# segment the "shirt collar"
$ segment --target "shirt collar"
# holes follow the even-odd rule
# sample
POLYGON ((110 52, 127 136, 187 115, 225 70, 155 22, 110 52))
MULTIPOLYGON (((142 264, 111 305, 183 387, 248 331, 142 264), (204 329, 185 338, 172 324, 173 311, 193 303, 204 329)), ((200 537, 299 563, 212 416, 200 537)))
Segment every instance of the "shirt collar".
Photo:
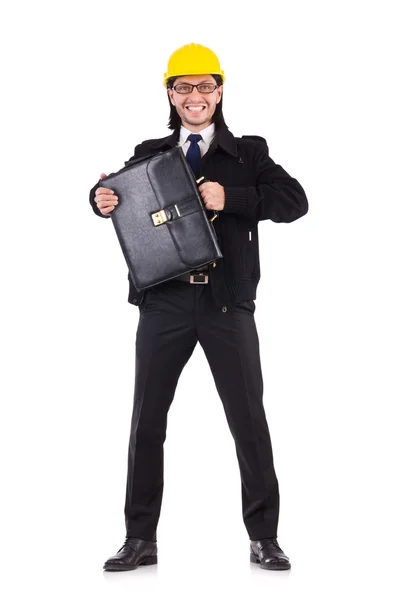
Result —
MULTIPOLYGON (((202 137, 204 142, 209 146, 213 139, 215 135, 215 125, 216 124, 212 123, 202 130, 198 132, 202 137)), ((179 144, 182 145, 186 142, 187 138, 192 132, 188 130, 188 129, 181 125, 180 132, 179 140, 179 144)))
MULTIPOLYGON (((215 147, 219 145, 221 148, 234 157, 238 156, 236 141, 233 135, 226 126, 215 128, 215 135, 211 146, 215 147)), ((167 148, 171 148, 176 146, 180 137, 179 130, 175 129, 171 135, 161 139, 151 140, 148 143, 148 147, 155 152, 157 152, 167 148)))

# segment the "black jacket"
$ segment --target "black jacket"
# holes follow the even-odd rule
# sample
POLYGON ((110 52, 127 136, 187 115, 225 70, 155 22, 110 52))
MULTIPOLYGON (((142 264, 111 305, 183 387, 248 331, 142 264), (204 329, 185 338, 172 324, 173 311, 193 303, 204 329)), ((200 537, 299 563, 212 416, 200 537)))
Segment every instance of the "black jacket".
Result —
MULTIPOLYGON (((210 283, 215 303, 221 306, 256 298, 256 290, 260 277, 260 268, 258 230, 258 222, 267 219, 277 223, 294 221, 306 214, 308 210, 308 203, 306 195, 301 185, 269 157, 266 140, 258 136, 244 136, 237 138, 225 127, 217 128, 213 142, 201 161, 201 174, 211 181, 217 182, 225 188, 225 206, 213 223, 223 257, 217 261, 215 267, 210 266, 210 283)), ((133 159, 149 156, 176 146, 179 140, 179 130, 175 130, 172 135, 159 139, 148 140, 136 146, 134 155, 125 163, 125 167, 133 159)), ((145 292, 138 292, 134 286, 128 272, 129 286, 128 302, 137 305, 142 301, 145 292)), ((95 213, 104 218, 111 218, 101 214, 94 200, 95 190, 102 185, 100 180, 90 191, 90 203, 95 213)))

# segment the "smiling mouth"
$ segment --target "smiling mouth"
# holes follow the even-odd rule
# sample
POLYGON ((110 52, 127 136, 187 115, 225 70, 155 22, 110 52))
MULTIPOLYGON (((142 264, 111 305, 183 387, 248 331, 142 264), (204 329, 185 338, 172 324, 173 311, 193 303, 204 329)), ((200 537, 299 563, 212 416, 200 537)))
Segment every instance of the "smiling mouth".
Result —
POLYGON ((188 111, 198 113, 203 111, 204 109, 205 111, 206 106, 202 105, 189 105, 185 107, 188 111))

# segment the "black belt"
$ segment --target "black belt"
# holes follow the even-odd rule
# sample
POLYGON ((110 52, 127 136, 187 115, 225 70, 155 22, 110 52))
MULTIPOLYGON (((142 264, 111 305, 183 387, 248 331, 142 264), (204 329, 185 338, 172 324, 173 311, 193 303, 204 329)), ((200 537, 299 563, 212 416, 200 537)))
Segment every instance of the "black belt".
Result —
POLYGON ((191 283, 196 284, 208 284, 209 274, 208 269, 204 269, 200 271, 194 271, 175 277, 174 279, 191 283))

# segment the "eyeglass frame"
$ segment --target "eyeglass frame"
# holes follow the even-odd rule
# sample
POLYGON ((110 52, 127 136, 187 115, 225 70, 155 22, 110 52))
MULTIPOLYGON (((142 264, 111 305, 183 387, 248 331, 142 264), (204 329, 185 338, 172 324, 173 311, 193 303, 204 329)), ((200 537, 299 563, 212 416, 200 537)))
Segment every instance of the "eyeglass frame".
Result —
POLYGON ((208 94, 212 93, 221 86, 215 84, 209 83, 190 84, 186 84, 180 83, 170 89, 174 90, 177 93, 182 95, 186 95, 192 93, 194 88, 197 88, 198 93, 208 94), (214 89, 210 92, 199 92, 198 87, 205 85, 211 85, 215 86, 214 89), (176 90, 176 87, 181 85, 188 86, 192 89, 188 92, 178 92, 178 90, 176 90))

